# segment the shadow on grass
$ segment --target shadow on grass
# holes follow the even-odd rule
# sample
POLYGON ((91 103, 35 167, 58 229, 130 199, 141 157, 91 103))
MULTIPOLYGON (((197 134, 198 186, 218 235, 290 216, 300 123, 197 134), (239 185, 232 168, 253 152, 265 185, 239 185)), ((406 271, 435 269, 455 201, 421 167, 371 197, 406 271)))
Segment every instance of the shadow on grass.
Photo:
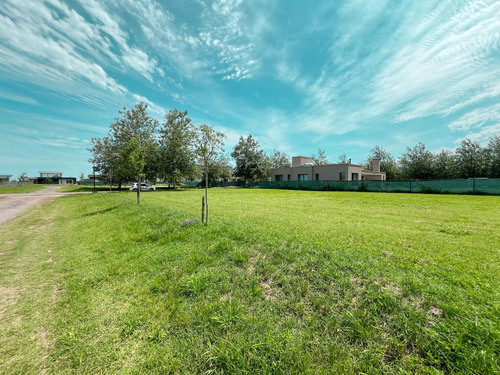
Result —
POLYGON ((84 217, 88 217, 97 215, 113 211, 119 208, 119 206, 115 206, 113 207, 112 207, 96 211, 88 213, 83 215, 84 217))

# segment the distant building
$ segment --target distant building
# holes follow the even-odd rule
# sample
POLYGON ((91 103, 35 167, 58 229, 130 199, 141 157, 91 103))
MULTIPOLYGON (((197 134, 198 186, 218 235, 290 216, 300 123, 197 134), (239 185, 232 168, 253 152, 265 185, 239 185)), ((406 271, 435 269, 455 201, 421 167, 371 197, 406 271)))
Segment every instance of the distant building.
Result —
POLYGON ((292 158, 292 166, 288 168, 277 168, 271 169, 271 181, 319 181, 323 180, 338 181, 373 180, 386 180, 386 173, 380 171, 380 159, 373 159, 373 170, 365 170, 362 165, 352 164, 350 162, 333 164, 317 165, 313 165, 311 157, 297 156, 292 158))
POLYGON ((4 175, 0 174, 0 182, 10 182, 10 177, 11 179, 12 175, 4 175))
POLYGON ((75 184, 77 180, 76 177, 64 177, 63 172, 57 171, 39 171, 39 177, 30 178, 34 184, 75 184))

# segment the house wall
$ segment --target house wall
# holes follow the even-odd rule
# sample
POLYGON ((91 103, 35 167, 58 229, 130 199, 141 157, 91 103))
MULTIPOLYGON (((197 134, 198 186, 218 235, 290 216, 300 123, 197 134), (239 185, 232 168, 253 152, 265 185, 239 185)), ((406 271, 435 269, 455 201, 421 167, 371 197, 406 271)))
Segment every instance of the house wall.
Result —
POLYGON ((318 174, 318 179, 322 180, 341 181, 339 180, 350 181, 355 180, 353 174, 357 174, 357 180, 386 180, 386 172, 377 172, 364 170, 362 165, 350 164, 344 163, 346 164, 332 164, 312 166, 307 166, 271 169, 271 180, 276 181, 278 176, 283 176, 280 178, 284 181, 288 181, 288 175, 290 175, 290 181, 295 181, 299 180, 299 175, 306 174, 309 181, 316 180, 316 174, 318 174), (343 174, 343 178, 341 178, 341 174, 343 174))
POLYGON ((299 180, 299 174, 307 174, 309 182, 310 181, 316 180, 316 174, 318 174, 318 180, 332 180, 337 181, 342 180, 341 175, 342 173, 344 177, 343 180, 348 181, 353 180, 353 173, 358 173, 358 180, 362 179, 362 173, 363 169, 362 166, 353 164, 329 164, 327 165, 322 165, 307 167, 278 168, 271 170, 271 180, 276 181, 277 180, 276 176, 282 176, 282 181, 287 181, 290 174, 290 181, 295 181, 299 180))
POLYGON ((292 166, 293 168, 302 166, 306 163, 312 163, 312 159, 311 157, 297 156, 296 157, 292 157, 292 166))
POLYGON ((369 173, 363 174, 363 179, 366 180, 384 180, 386 179, 386 175, 384 172, 374 173, 371 170, 369 173))
POLYGON ((354 180, 353 179, 352 173, 358 173, 358 179, 362 179, 361 178, 362 167, 357 165, 351 164, 332 164, 328 165, 312 166, 314 179, 316 174, 319 174, 319 180, 333 180, 337 181, 341 180, 348 181, 354 180), (343 179, 341 176, 342 173, 343 179))
POLYGON ((59 179, 59 184, 72 184, 76 183, 76 180, 72 178, 61 178, 63 179, 59 179))

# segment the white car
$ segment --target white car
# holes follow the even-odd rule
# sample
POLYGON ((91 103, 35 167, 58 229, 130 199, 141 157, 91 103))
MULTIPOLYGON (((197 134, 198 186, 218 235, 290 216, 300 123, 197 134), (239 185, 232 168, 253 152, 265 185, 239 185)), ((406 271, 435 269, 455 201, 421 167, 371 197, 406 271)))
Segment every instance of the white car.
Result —
MULTIPOLYGON (((151 185, 149 185, 146 183, 141 183, 141 188, 140 186, 141 191, 155 191, 156 189, 156 187, 151 185)), ((137 191, 137 187, 138 183, 134 183, 130 186, 129 190, 132 191, 137 191)))

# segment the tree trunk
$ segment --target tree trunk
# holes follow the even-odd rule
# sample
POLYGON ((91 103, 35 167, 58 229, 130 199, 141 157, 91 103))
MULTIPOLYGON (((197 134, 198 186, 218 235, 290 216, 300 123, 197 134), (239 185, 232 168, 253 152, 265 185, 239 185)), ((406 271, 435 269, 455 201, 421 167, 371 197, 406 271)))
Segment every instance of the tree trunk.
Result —
POLYGON ((206 171, 205 190, 205 202, 206 212, 205 223, 208 227, 209 219, 209 213, 208 194, 208 171, 206 171))
POLYGON ((141 177, 139 176, 138 175, 137 191, 137 203, 139 206, 140 202, 140 198, 141 182, 141 177))
POLYGON ((205 197, 202 197, 202 207, 201 218, 201 222, 204 223, 205 211, 205 197))

